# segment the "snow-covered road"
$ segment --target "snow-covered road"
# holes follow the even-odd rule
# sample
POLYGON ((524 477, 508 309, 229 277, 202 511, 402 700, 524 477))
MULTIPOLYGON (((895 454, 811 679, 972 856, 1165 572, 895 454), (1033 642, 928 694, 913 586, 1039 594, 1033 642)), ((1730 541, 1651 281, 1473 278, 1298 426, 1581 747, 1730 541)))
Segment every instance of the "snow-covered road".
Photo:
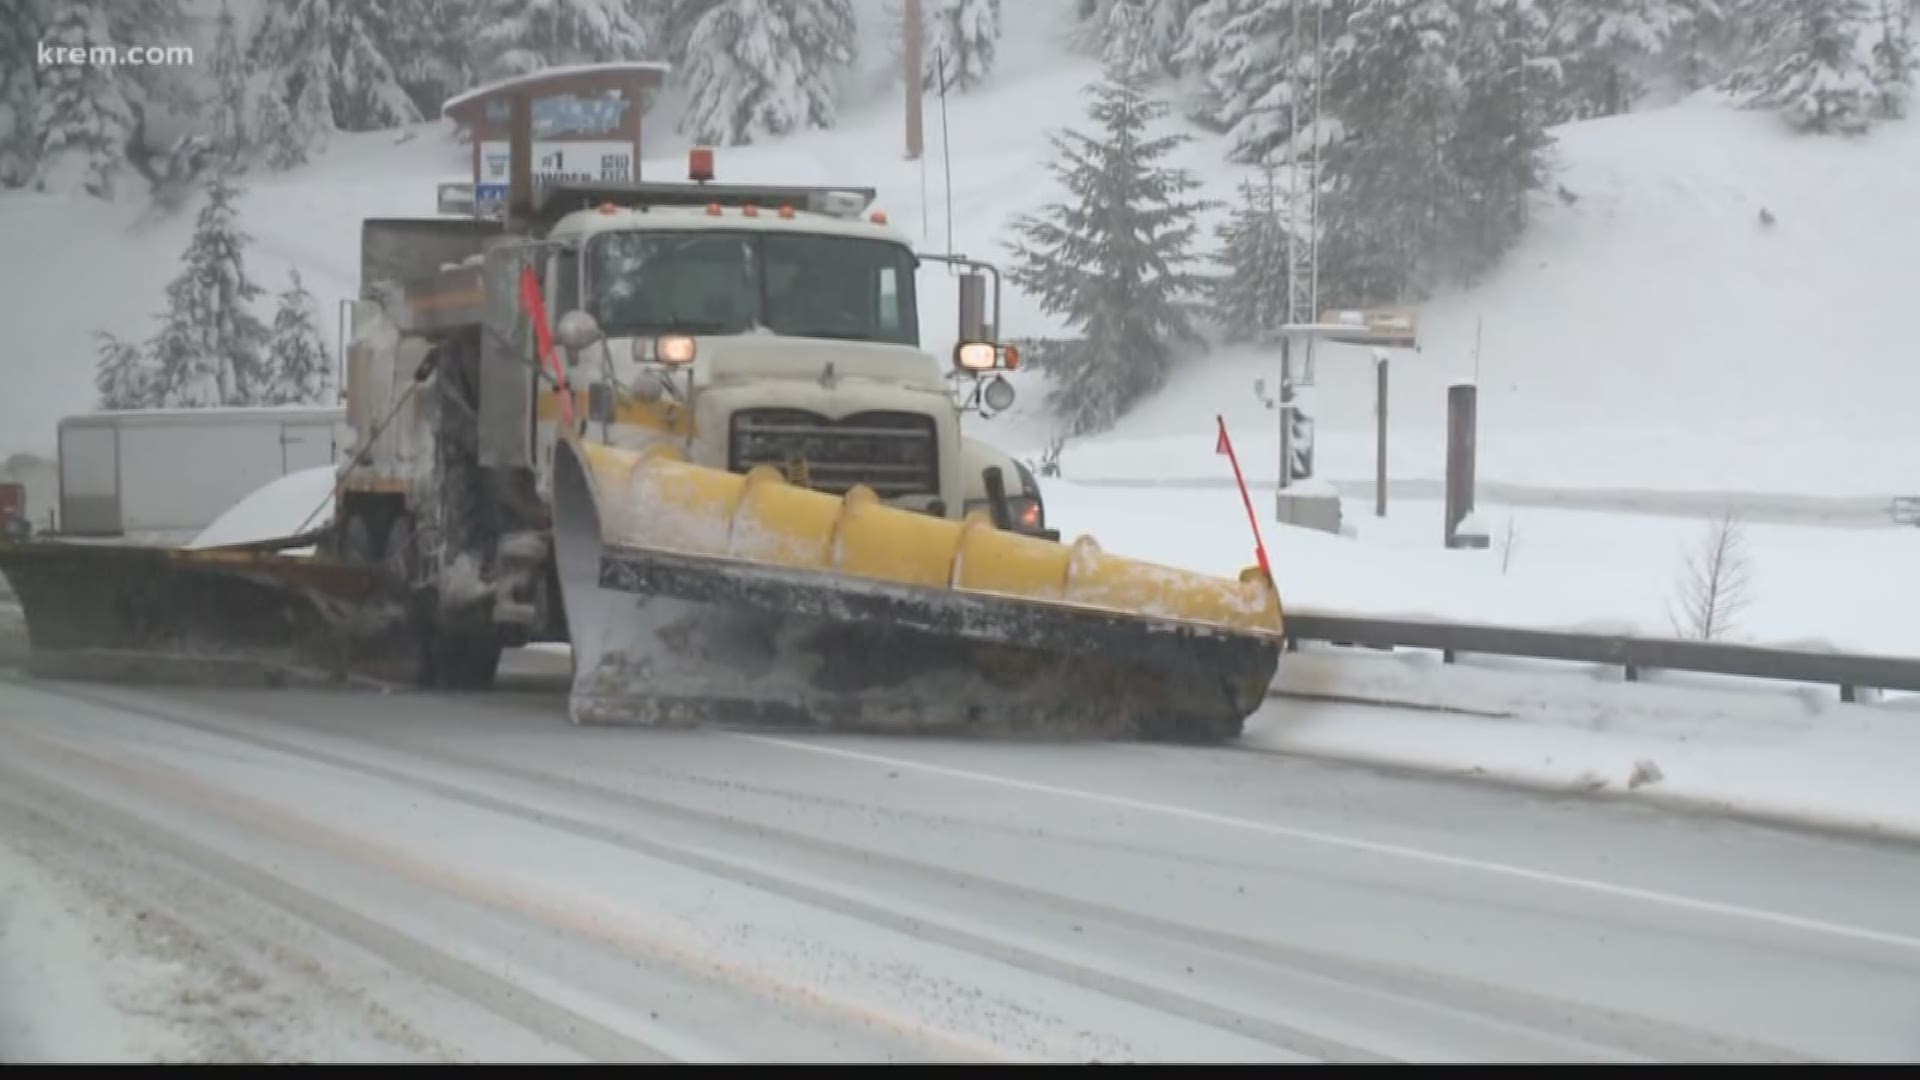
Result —
POLYGON ((0 1059, 1137 1059, 1915 1059, 1920 1034, 1920 849, 1229 749, 578 729, 565 724, 550 672, 522 668, 509 688, 483 695, 125 690, 0 680, 0 1059))

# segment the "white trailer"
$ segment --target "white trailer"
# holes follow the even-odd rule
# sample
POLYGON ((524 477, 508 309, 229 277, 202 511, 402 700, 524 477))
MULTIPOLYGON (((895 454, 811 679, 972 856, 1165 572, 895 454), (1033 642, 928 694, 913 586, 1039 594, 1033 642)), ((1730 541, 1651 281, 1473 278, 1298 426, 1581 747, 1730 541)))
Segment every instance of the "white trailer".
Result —
POLYGON ((67 417, 58 426, 59 486, 58 532, 71 537, 115 537, 159 543, 185 543, 243 497, 282 476, 321 467, 336 467, 351 450, 353 438, 343 407, 261 407, 113 411, 67 417))

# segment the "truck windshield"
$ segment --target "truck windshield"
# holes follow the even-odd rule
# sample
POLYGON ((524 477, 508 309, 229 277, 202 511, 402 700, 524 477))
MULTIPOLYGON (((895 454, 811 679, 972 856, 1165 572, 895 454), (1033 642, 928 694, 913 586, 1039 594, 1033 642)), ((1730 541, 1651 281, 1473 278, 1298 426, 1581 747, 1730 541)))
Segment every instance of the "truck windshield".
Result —
POLYGON ((884 241, 808 234, 707 230, 695 232, 611 232, 598 235, 589 243, 587 280, 591 310, 608 336, 638 336, 676 332, 709 335, 740 334, 759 327, 785 335, 918 345, 913 256, 904 246, 884 241))

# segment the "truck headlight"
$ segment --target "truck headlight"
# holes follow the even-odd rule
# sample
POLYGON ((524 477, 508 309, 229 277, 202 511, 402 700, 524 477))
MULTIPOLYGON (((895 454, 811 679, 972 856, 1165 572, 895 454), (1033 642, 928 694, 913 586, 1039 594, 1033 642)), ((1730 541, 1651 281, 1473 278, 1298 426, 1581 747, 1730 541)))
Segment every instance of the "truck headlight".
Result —
POLYGON ((998 350, 991 342, 969 341, 958 344, 954 351, 954 362, 956 367, 966 371, 979 372, 993 370, 998 364, 998 350))
POLYGON ((654 353, 655 359, 662 363, 677 366, 691 363, 696 357, 696 343, 694 337, 682 335, 671 335, 658 338, 655 343, 654 353))

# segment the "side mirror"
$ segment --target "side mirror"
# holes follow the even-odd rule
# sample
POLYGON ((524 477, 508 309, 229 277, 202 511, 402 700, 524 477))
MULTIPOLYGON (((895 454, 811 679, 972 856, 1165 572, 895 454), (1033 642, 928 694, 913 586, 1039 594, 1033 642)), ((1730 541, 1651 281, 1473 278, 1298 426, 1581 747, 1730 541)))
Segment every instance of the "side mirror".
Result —
POLYGON ((562 316, 556 328, 556 338, 560 344, 572 353, 591 347, 602 339, 602 332, 593 316, 584 310, 575 309, 562 316))
POLYGON ((993 341, 993 328, 987 324, 986 279, 984 274, 969 271, 959 277, 959 311, 958 328, 960 341, 993 341))

